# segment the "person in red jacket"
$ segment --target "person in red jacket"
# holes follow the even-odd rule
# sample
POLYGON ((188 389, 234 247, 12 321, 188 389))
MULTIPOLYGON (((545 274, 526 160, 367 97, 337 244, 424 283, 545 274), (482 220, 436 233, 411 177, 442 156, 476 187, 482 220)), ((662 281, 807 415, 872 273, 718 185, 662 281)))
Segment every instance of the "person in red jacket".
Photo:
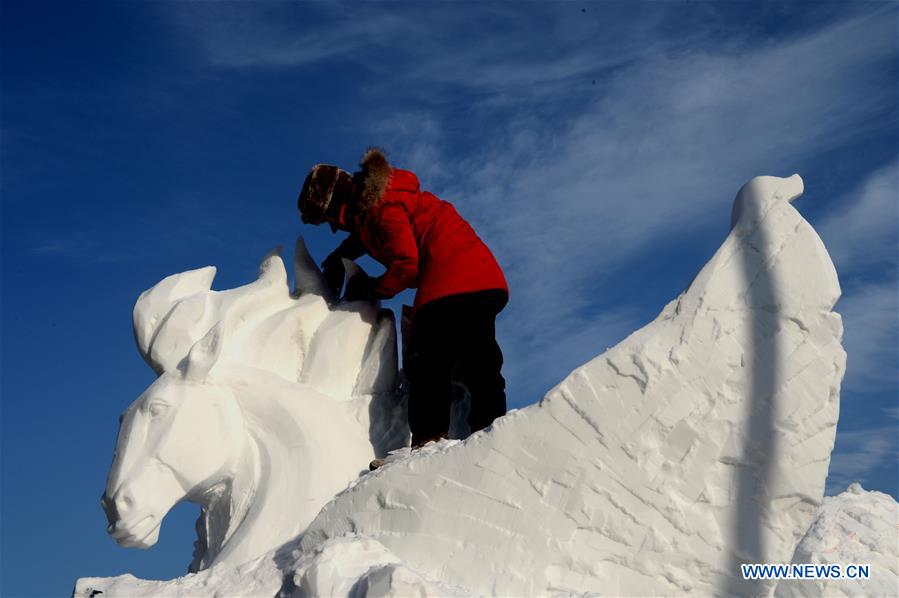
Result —
POLYGON ((383 151, 373 147, 364 154, 360 170, 353 175, 332 165, 314 165, 305 180, 297 203, 304 223, 316 224, 329 223, 333 231, 342 230, 351 233, 322 263, 324 277, 339 297, 344 275, 342 258, 354 260, 367 253, 387 269, 378 277, 355 276, 347 286, 345 300, 387 299, 408 288, 417 288, 413 309, 411 339, 403 365, 409 384, 409 418, 413 449, 448 436, 453 379, 466 386, 471 402, 468 422, 472 432, 485 428, 506 412, 505 380, 501 374, 503 356, 495 337, 495 318, 508 301, 509 291, 505 277, 493 254, 451 204, 422 189, 415 173, 390 166, 383 151))

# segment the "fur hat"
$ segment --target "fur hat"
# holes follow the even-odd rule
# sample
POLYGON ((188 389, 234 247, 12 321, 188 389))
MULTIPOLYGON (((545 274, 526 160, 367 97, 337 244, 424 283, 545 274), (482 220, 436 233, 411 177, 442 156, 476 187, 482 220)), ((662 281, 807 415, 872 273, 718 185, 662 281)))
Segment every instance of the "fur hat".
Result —
POLYGON ((353 186, 352 176, 347 172, 335 166, 326 164, 317 164, 311 169, 304 182, 298 198, 298 206, 303 223, 318 225, 330 219, 334 219, 339 212, 340 206, 348 200, 352 194, 353 186))

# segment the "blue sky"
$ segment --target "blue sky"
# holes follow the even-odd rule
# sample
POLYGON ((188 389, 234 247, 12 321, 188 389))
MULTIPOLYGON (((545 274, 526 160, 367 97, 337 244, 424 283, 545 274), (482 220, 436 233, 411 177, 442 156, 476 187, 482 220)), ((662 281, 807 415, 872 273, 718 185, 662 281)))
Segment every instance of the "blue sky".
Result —
POLYGON ((899 42, 896 3, 635 2, 358 4, 272 3, 4 2, 0 7, 0 147, 2 452, 0 590, 3 595, 67 595, 77 576, 120 574, 167 578, 182 573, 190 560, 195 507, 180 505, 164 523, 160 543, 149 552, 119 548, 108 538, 98 501, 113 453, 118 415, 154 378, 134 347, 129 314, 138 294, 168 274, 211 264, 220 268, 214 289, 249 283, 264 253, 303 234, 320 259, 340 240, 325 229, 301 226, 294 204, 307 168, 319 161, 354 167, 366 145, 384 145, 395 164, 417 171, 425 187, 455 204, 493 249, 508 275, 514 298, 498 322, 511 406, 531 404, 572 369, 648 322, 685 287, 726 236, 732 199, 741 185, 756 174, 803 175, 807 190, 796 206, 819 231, 836 263, 845 294, 836 309, 844 315, 848 363, 828 493, 839 492, 854 480, 897 497, 897 312, 897 163, 899 42))

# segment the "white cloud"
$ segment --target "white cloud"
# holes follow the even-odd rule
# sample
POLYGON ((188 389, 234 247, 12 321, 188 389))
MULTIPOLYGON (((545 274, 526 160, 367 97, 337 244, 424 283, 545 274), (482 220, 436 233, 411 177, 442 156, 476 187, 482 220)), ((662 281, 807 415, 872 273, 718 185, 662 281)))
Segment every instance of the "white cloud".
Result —
POLYGON ((888 390, 895 392, 899 379, 899 296, 896 279, 891 277, 888 281, 861 286, 842 298, 835 310, 842 314, 844 325, 844 346, 847 352, 847 370, 843 385, 845 389, 858 392, 874 392, 888 390))
POLYGON ((864 87, 865 70, 893 50, 889 24, 857 20, 759 49, 729 55, 695 52, 675 57, 658 57, 627 69, 606 83, 606 95, 563 121, 547 123, 532 115, 511 117, 499 134, 490 135, 481 154, 459 160, 447 151, 441 163, 458 174, 445 192, 474 222, 507 269, 514 296, 504 333, 512 352, 510 363, 532 364, 535 358, 566 359, 553 350, 589 327, 590 319, 583 316, 585 308, 603 305, 603 285, 615 285, 614 273, 639 259, 654 259, 651 254, 698 233, 725 236, 730 203, 741 184, 756 174, 790 175, 800 160, 864 135, 888 100, 864 87), (533 337, 541 342, 523 349, 533 337), (862 36, 871 43, 857 44, 862 36))
POLYGON ((829 473, 826 484, 826 495, 834 495, 843 491, 852 483, 858 481, 869 488, 878 487, 878 480, 871 480, 872 472, 885 464, 895 464, 897 457, 897 429, 894 425, 849 432, 838 432, 835 450, 831 457, 829 473))
MULTIPOLYGON (((397 164, 417 170, 425 186, 456 204, 498 256, 512 286, 512 302, 499 321, 507 357, 507 375, 517 391, 542 387, 534 369, 564 373, 643 322, 645 309, 612 301, 604 290, 616 284, 616 276, 641 260, 666 259, 668 252, 700 235, 725 237, 732 198, 743 182, 758 174, 789 175, 814 157, 892 125, 897 90, 882 84, 882 74, 896 52, 895 23, 882 11, 762 41, 737 29, 731 37, 721 36, 721 27, 671 34, 669 16, 680 10, 623 8, 632 13, 583 18, 579 11, 529 4, 539 15, 506 5, 386 10, 364 5, 302 5, 300 21, 283 12, 284 4, 263 5, 258 10, 201 10, 192 5, 174 10, 179 28, 199 44, 208 63, 221 67, 304 67, 343 60, 371 75, 357 86, 366 107, 357 124, 363 144, 373 138, 387 147, 397 164)), ((865 223, 883 199, 864 202, 858 220, 865 223)), ((847 319, 847 339, 853 339, 848 325, 876 327, 858 315, 847 319)), ((509 396, 516 402, 535 400, 536 396, 509 396)))
POLYGON ((836 309, 842 314, 844 322, 844 343, 848 356, 844 388, 851 392, 865 393, 887 391, 895 392, 899 383, 899 284, 897 280, 897 252, 899 205, 899 193, 897 189, 898 163, 894 161, 873 172, 850 193, 836 204, 816 228, 827 246, 843 281, 844 295, 836 309), (880 273, 877 282, 859 282, 873 266, 880 273))
POLYGON ((558 383, 576 367, 585 363, 626 337, 639 325, 643 324, 635 310, 629 307, 611 309, 592 317, 571 316, 567 321, 561 323, 568 331, 566 335, 540 335, 527 322, 523 323, 517 318, 523 317, 519 309, 501 314, 498 321, 501 337, 507 341, 502 345, 507 360, 503 372, 507 382, 510 407, 520 407, 540 399, 539 391, 547 391, 558 383))
POLYGON ((853 192, 841 201, 816 228, 825 242, 839 272, 850 273, 854 270, 872 264, 889 264, 895 269, 899 244, 899 162, 894 161, 875 171, 853 192))
POLYGON ((402 30, 404 19, 393 11, 381 11, 369 18, 360 18, 347 7, 332 3, 309 3, 301 7, 287 3, 270 2, 266 3, 182 3, 159 6, 187 40, 199 47, 203 58, 210 65, 229 68, 307 66, 326 60, 357 54, 365 47, 377 42, 379 35, 394 39, 402 30))
MULTIPOLYGON (((266 67, 305 67, 336 59, 359 64, 380 75, 388 75, 392 84, 400 80, 445 84, 495 92, 522 90, 533 93, 536 87, 626 63, 637 55, 654 51, 655 38, 649 35, 668 10, 648 12, 618 6, 615 17, 622 18, 642 12, 623 29, 607 19, 587 19, 576 9, 531 3, 525 11, 516 6, 500 4, 426 4, 385 7, 369 4, 311 3, 301 4, 271 2, 203 5, 178 4, 159 7, 210 66, 229 68, 266 67), (551 36, 553 43, 534 43, 551 36), (582 52, 585 43, 595 51, 582 52)), ((415 93, 414 87, 401 87, 403 93, 415 93)))

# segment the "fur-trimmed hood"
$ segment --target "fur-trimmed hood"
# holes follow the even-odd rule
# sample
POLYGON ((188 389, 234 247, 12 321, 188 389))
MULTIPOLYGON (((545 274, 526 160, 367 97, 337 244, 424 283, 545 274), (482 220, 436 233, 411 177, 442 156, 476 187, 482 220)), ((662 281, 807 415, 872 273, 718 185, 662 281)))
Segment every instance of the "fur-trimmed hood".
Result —
POLYGON ((392 168, 386 157, 384 150, 373 146, 366 151, 360 163, 361 170, 353 175, 358 189, 358 201, 357 205, 360 212, 368 211, 379 202, 388 190, 388 186, 392 190, 417 192, 420 188, 418 179, 413 172, 392 168))
POLYGON ((355 174, 361 185, 358 204, 360 211, 366 211, 376 205, 386 191, 391 171, 390 165, 383 150, 373 147, 366 151, 360 163, 361 171, 355 174))

